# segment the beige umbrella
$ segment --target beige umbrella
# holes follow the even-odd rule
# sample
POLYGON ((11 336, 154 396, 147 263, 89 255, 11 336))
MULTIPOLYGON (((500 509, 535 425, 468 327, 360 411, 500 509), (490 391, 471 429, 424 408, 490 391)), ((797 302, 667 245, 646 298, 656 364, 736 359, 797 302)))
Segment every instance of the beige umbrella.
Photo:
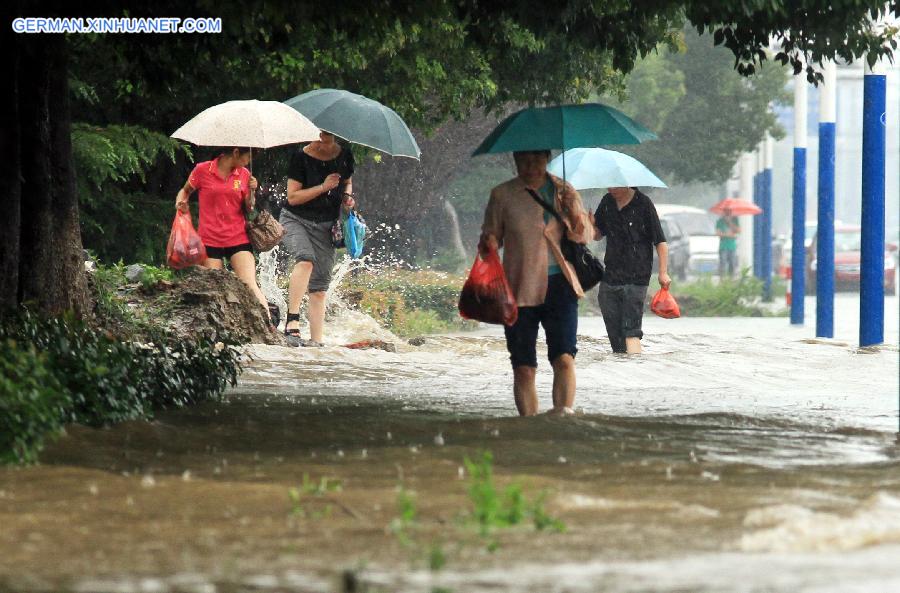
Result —
POLYGON ((194 117, 173 133, 171 137, 187 141, 196 145, 207 146, 269 148, 283 145, 318 140, 320 130, 307 118, 291 107, 276 101, 237 100, 224 103, 208 108, 194 117))

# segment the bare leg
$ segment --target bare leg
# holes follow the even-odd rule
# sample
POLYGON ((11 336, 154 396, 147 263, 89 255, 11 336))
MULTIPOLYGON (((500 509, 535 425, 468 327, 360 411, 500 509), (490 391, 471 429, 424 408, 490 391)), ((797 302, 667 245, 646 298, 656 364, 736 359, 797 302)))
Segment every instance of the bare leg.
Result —
POLYGON ((241 251, 234 254, 230 259, 230 264, 238 278, 245 283, 260 303, 266 312, 267 319, 269 317, 268 306, 266 299, 257 282, 255 258, 251 252, 247 251, 241 251))
POLYGON ((223 260, 221 259, 208 258, 201 264, 203 268, 211 269, 224 269, 223 260))
POLYGON ((325 303, 326 291, 309 292, 308 318, 310 326, 311 340, 315 342, 323 342, 323 330, 325 314, 325 303))
POLYGON ((576 383, 575 362, 573 357, 569 354, 562 354, 555 359, 552 364, 554 374, 553 389, 552 397, 554 409, 560 412, 564 412, 567 407, 570 411, 574 405, 576 383))
MULTIPOLYGON (((300 310, 300 305, 303 297, 307 290, 309 281, 313 268, 312 262, 306 261, 301 261, 296 263, 292 271, 289 282, 289 292, 288 313, 298 314, 300 310)), ((286 324, 286 329, 299 329, 299 321, 291 321, 286 324)))
POLYGON ((528 366, 518 366, 513 369, 514 375, 514 395, 516 406, 520 416, 531 416, 537 414, 538 410, 538 402, 535 384, 536 368, 528 366))
POLYGON ((642 350, 641 343, 641 339, 636 337, 625 337, 626 350, 627 354, 641 354, 642 350))

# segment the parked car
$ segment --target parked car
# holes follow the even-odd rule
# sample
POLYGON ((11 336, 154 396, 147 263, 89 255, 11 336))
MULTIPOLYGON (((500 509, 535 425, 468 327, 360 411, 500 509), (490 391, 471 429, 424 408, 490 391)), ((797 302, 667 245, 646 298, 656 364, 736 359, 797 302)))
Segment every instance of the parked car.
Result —
MULTIPOLYGON (((668 258, 669 262, 668 266, 670 275, 680 280, 685 280, 687 276, 687 271, 689 266, 690 254, 690 242, 689 238, 682 230, 676 220, 670 217, 660 217, 660 222, 665 236, 667 240, 668 250, 668 258)), ((653 274, 658 273, 658 259, 654 250, 653 274)))
MULTIPOLYGON (((777 266, 779 275, 786 279, 791 279, 792 273, 791 267, 792 249, 792 233, 784 242, 783 250, 777 266)), ((804 238, 804 248, 807 255, 816 233, 818 224, 817 220, 807 220, 804 225, 805 229, 804 238)), ((846 226, 839 220, 834 220, 835 227, 846 226)), ((809 263, 807 256, 805 266, 809 263)))
MULTIPOLYGON (((835 255, 834 272, 834 278, 835 290, 859 290, 860 281, 861 253, 861 227, 857 226, 842 225, 835 227, 834 236, 835 255)), ((886 243, 884 258, 884 289, 886 294, 892 295, 896 294, 896 281, 898 266, 894 254, 897 250, 897 243, 886 243)), ((818 234, 813 237, 807 253, 807 271, 806 288, 808 294, 815 294, 816 289, 817 255, 818 234)))
POLYGON ((689 259, 688 270, 694 274, 711 273, 717 273, 719 262, 719 239, 715 233, 715 217, 707 211, 694 207, 670 204, 657 204, 656 208, 660 217, 676 221, 683 233, 689 237, 689 259))

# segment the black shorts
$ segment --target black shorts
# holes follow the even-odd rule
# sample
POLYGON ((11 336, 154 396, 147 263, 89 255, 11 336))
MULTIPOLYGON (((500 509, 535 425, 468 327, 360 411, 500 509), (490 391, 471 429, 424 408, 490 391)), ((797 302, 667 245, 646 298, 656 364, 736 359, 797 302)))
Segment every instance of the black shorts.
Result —
POLYGON ((602 315, 613 351, 619 353, 626 353, 625 339, 630 337, 643 338, 642 321, 645 298, 648 290, 648 286, 631 284, 621 285, 610 285, 602 281, 599 286, 598 297, 602 315))
POLYGON ((230 258, 238 252, 245 251, 252 253, 252 245, 249 243, 242 244, 228 247, 217 247, 207 246, 205 247, 208 259, 219 259, 230 258))
POLYGON ((563 274, 559 273, 549 276, 545 303, 537 306, 527 307, 519 307, 516 324, 504 328, 508 351, 513 369, 522 366, 537 368, 536 343, 540 324, 544 327, 549 361, 554 362, 561 354, 570 354, 573 358, 577 353, 578 298, 563 274))

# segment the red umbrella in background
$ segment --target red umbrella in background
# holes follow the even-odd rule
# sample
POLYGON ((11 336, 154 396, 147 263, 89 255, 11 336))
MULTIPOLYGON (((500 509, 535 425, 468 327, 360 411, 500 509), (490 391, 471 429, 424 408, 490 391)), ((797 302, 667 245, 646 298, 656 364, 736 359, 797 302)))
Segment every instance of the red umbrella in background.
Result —
POLYGON ((735 216, 752 215, 757 215, 763 212, 758 206, 748 201, 738 198, 727 198, 722 200, 708 210, 714 214, 723 215, 726 210, 730 210, 731 215, 735 216))

